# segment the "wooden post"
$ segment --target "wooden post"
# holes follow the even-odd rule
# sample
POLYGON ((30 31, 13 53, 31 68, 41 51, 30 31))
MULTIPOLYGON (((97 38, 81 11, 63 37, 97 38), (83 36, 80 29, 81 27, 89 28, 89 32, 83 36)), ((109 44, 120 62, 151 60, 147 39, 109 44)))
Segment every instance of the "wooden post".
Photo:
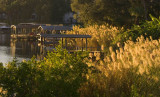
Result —
POLYGON ((41 43, 43 40, 43 39, 41 35, 40 36, 41 43))
POLYGON ((44 43, 45 41, 45 36, 44 38, 44 43))
POLYGON ((65 47, 67 50, 67 37, 65 40, 65 47))
POLYGON ((86 39, 86 52, 87 50, 87 37, 86 39))
POLYGON ((62 39, 62 45, 61 43, 63 49, 63 37, 62 39))
POLYGON ((82 52, 83 50, 83 37, 82 39, 82 52))
POLYGON ((43 44, 44 46, 45 43, 45 38, 44 37, 42 38, 43 44))
POLYGON ((53 39, 53 43, 54 49, 56 45, 55 44, 56 42, 54 37, 53 39))
POLYGON ((75 42, 76 50, 78 50, 77 43, 77 39, 75 37, 75 42))

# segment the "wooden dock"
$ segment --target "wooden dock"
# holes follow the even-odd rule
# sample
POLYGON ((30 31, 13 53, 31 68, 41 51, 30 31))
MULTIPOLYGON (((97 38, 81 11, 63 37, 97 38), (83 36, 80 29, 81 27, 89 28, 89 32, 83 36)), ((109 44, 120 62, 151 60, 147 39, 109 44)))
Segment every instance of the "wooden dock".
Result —
POLYGON ((37 40, 38 37, 33 35, 25 34, 11 34, 11 38, 14 39, 22 39, 33 40, 37 40))
POLYGON ((60 39, 62 40, 62 48, 63 46, 63 40, 65 40, 65 48, 67 48, 67 43, 68 45, 67 40, 67 38, 80 38, 82 43, 82 52, 83 50, 83 41, 85 38, 85 44, 86 52, 88 47, 87 46, 88 41, 87 40, 88 38, 92 38, 91 37, 90 35, 82 35, 68 34, 40 34, 39 36, 39 40, 42 42, 46 42, 46 40, 50 39, 50 40, 59 38, 60 39))
POLYGON ((40 34, 41 37, 46 38, 91 38, 91 36, 89 35, 82 35, 68 34, 40 34))

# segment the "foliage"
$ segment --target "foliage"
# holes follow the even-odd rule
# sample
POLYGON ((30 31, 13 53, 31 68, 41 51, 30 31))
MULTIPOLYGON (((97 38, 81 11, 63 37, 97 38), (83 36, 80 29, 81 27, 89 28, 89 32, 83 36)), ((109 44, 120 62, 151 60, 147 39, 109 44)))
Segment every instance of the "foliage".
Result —
POLYGON ((75 11, 76 13, 75 18, 79 20, 81 22, 85 23, 86 25, 91 24, 100 24, 107 23, 112 24, 118 26, 125 26, 129 27, 134 23, 139 23, 139 21, 143 21, 148 19, 150 13, 157 17, 158 15, 159 17, 159 7, 158 7, 160 3, 158 0, 93 0, 70 0, 72 1, 71 4, 72 11, 75 11))
MULTIPOLYGON (((160 20, 151 16, 152 21, 147 21, 140 25, 135 25, 133 28, 126 31, 123 28, 119 28, 107 25, 108 24, 99 26, 100 25, 89 26, 85 28, 80 28, 79 26, 75 26, 72 31, 68 31, 67 34, 88 34, 92 36, 91 40, 89 40, 89 46, 96 46, 107 47, 109 54, 104 56, 104 59, 101 59, 101 55, 97 53, 93 54, 90 54, 90 58, 86 53, 78 52, 71 54, 65 50, 58 46, 54 52, 49 52, 47 56, 42 60, 38 61, 34 58, 28 61, 24 61, 19 63, 15 60, 14 60, 6 65, 0 64, 0 96, 13 97, 11 96, 22 97, 60 97, 100 97, 98 96, 107 97, 149 97, 159 97, 160 85, 160 41, 159 36, 160 28, 160 20), (117 43, 118 50, 114 48, 117 43), (133 39, 129 40, 130 36, 133 39), (96 56, 95 60, 92 59, 96 56)), ((78 41, 80 40, 74 40, 71 42, 78 41)))
MULTIPOLYGON (((150 16, 152 20, 150 21, 146 21, 144 22, 140 25, 135 25, 130 29, 119 28, 117 27, 111 26, 107 24, 103 25, 95 25, 89 26, 82 28, 79 26, 74 26, 72 31, 68 31, 67 34, 76 34, 91 35, 92 37, 88 42, 88 47, 101 47, 101 50, 109 50, 109 48, 111 45, 114 49, 117 48, 117 43, 121 44, 121 46, 124 46, 124 42, 125 42, 130 39, 133 39, 131 40, 136 41, 136 39, 142 35, 146 38, 152 37, 154 39, 159 39, 160 35, 160 18, 156 18, 151 15, 150 16)), ((79 46, 81 45, 81 44, 78 39, 77 41, 79 46)), ((98 50, 100 50, 99 48, 98 50)))
MULTIPOLYGON (((90 26, 83 28, 82 28, 79 26, 74 26, 72 31, 68 31, 67 34, 77 34, 90 35, 93 37, 90 39, 88 39, 88 47, 97 47, 99 51, 100 49, 102 50, 107 49, 111 46, 115 46, 117 43, 114 42, 119 34, 122 34, 124 32, 124 28, 120 28, 108 25, 108 24, 105 25, 96 25, 90 26)), ((76 40, 78 46, 81 46, 81 42, 78 41, 80 40, 76 40)))
POLYGON ((81 92, 81 97, 100 97, 98 96, 107 97, 159 97, 160 95, 159 93, 160 89, 160 40, 152 40, 146 39, 145 41, 144 37, 143 37, 136 39, 139 41, 135 42, 131 41, 130 40, 126 42, 124 47, 120 47, 115 53, 111 47, 110 46, 110 51, 111 55, 107 56, 103 59, 97 60, 96 62, 92 62, 92 59, 88 64, 89 66, 95 68, 88 73, 88 81, 84 84, 82 86, 79 90, 80 94, 81 92), (98 72, 94 72, 95 70, 100 71, 98 72))
POLYGON ((16 60, 12 62, 7 64, 6 66, 0 65, 0 87, 0 91, 1 95, 13 96, 20 97, 58 97, 80 97, 100 97, 98 96, 107 97, 159 97, 160 85, 160 40, 145 39, 143 36, 138 38, 136 42, 129 40, 125 43, 124 48, 118 45, 119 49, 115 51, 110 46, 110 55, 106 55, 104 59, 99 58, 99 54, 96 54, 96 60, 94 61, 85 54, 81 52, 78 52, 74 54, 70 54, 59 46, 54 52, 50 52, 43 60, 37 61, 33 58, 29 61, 24 61, 18 64, 16 60), (3 88, 3 92, 1 91, 3 88))
POLYGON ((63 16, 65 13, 70 11, 70 1, 68 0, 35 0, 0 0, 0 13, 5 13, 7 16, 7 22, 11 24, 15 23, 24 22, 32 22, 49 23, 53 23, 62 22, 63 20, 63 16), (33 13, 35 16, 36 14, 35 18, 32 18, 33 13))
POLYGON ((1 77, 0 80, 3 89, 7 90, 7 96, 11 96, 16 95, 16 97, 58 97, 56 96, 62 97, 66 97, 77 96, 79 95, 77 91, 80 86, 80 84, 86 81, 86 79, 84 75, 87 73, 87 65, 83 61, 86 57, 86 55, 80 52, 73 55, 69 54, 67 51, 62 49, 63 48, 58 47, 54 53, 53 52, 49 53, 48 54, 44 60, 40 61, 36 61, 34 58, 29 61, 25 61, 20 63, 17 63, 17 61, 14 61, 5 66, 1 77))
POLYGON ((70 4, 70 0, 51 0, 51 5, 52 3, 51 10, 51 21, 54 23, 63 23, 63 17, 65 13, 70 12, 71 12, 70 4))
POLYGON ((118 41, 120 41, 122 43, 126 41, 130 38, 134 41, 136 41, 136 39, 142 35, 146 38, 148 37, 149 39, 150 35, 153 39, 159 39, 160 37, 160 17, 158 18, 156 18, 151 15, 150 14, 151 20, 152 21, 146 21, 139 25, 135 25, 130 29, 129 29, 122 34, 119 34, 116 39, 115 42, 118 41))
POLYGON ((102 24, 108 22, 106 23, 111 23, 116 24, 118 21, 118 23, 122 22, 127 21, 128 17, 129 18, 131 17, 126 14, 129 14, 126 9, 130 6, 128 2, 128 0, 118 1, 119 0, 114 1, 108 0, 93 0, 95 1, 89 0, 72 0, 71 7, 73 11, 77 12, 76 17, 79 21, 84 23, 87 24, 102 24), (123 12, 121 11, 122 9, 123 11, 123 12))

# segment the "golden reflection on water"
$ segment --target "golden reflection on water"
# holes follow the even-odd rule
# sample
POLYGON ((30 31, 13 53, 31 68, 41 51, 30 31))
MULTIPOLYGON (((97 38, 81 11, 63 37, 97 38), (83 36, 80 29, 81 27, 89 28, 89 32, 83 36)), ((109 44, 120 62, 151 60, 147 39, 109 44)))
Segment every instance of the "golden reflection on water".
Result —
POLYGON ((40 60, 41 59, 43 58, 46 51, 44 50, 44 46, 40 43, 39 43, 36 41, 21 40, 19 40, 11 39, 10 44, 11 50, 10 48, 11 52, 11 55, 14 57, 18 56, 26 58, 33 58, 31 57, 36 56, 36 58, 40 60))
POLYGON ((16 57, 17 60, 21 61, 25 59, 26 60, 28 60, 34 56, 32 55, 37 56, 35 57, 39 60, 43 58, 45 54, 44 48, 42 44, 39 44, 39 46, 37 41, 33 41, 21 40, 10 39, 10 36, 8 34, 4 35, 0 34, 0 62, 4 63, 5 64, 9 62, 10 61, 11 61, 16 57))

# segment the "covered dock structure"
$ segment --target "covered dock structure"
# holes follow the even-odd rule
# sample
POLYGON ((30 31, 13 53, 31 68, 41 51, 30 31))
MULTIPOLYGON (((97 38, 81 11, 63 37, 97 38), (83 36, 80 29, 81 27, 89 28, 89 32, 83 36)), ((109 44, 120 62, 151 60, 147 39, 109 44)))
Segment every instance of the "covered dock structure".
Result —
POLYGON ((48 26, 42 25, 38 27, 39 30, 41 34, 61 34, 66 32, 64 31, 72 30, 72 27, 68 26, 64 26, 54 25, 48 26))
POLYGON ((71 38, 70 39, 72 38, 77 39, 77 38, 81 39, 82 49, 83 52, 83 41, 85 38, 85 44, 86 52, 88 47, 87 46, 88 41, 87 40, 88 38, 92 38, 91 37, 90 35, 82 35, 68 34, 40 34, 41 40, 43 42, 45 42, 49 37, 49 39, 60 38, 62 42, 62 46, 63 48, 67 48, 67 43, 68 45, 67 40, 67 39, 71 38), (65 46, 63 46, 63 42, 65 42, 65 46))
POLYGON ((31 38, 35 38, 36 40, 36 35, 39 31, 38 32, 38 27, 42 25, 46 25, 45 24, 41 24, 29 23, 21 23, 17 25, 11 25, 11 38, 18 38, 22 39, 20 38, 24 39, 31 38))
POLYGON ((10 33, 11 31, 11 27, 6 23, 0 23, 0 33, 10 33))
POLYGON ((24 24, 26 23, 21 23, 17 25, 11 25, 12 30, 12 34, 28 34, 33 33, 31 34, 36 33, 34 34, 38 33, 38 28, 40 25, 41 24, 28 23, 24 24))

